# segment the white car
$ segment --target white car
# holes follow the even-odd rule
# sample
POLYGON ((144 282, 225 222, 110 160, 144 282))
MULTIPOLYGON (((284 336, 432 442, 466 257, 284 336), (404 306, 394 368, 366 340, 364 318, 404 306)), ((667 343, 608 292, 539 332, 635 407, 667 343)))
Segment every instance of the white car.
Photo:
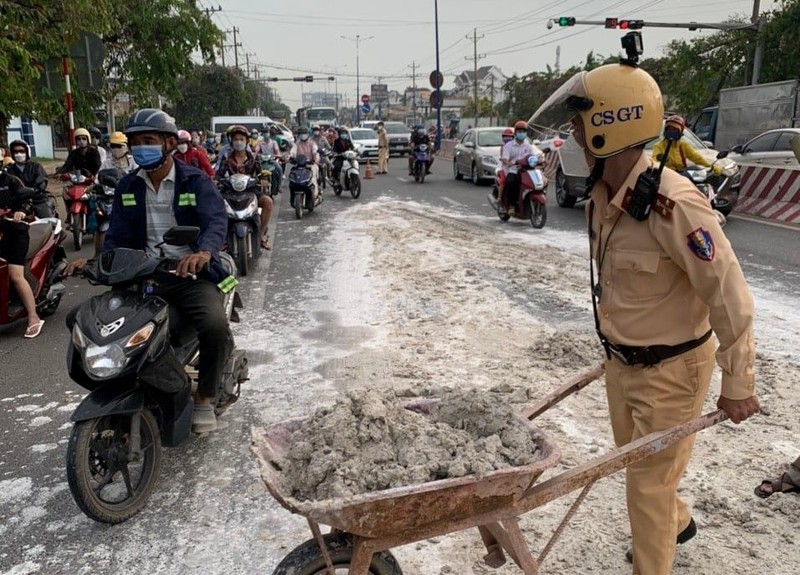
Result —
POLYGON ((761 166, 778 167, 797 167, 800 163, 792 145, 793 140, 798 139, 794 145, 800 152, 800 128, 785 128, 767 131, 744 144, 733 147, 728 157, 739 164, 753 164, 761 166))
POLYGON ((378 157, 378 135, 374 130, 367 128, 351 128, 349 131, 351 139, 357 152, 361 158, 374 157, 378 157))

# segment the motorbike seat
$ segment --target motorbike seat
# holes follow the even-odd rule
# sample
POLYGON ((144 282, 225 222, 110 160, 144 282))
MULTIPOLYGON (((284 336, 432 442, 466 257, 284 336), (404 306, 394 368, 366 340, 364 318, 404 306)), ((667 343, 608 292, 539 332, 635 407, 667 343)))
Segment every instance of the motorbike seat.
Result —
POLYGON ((35 255, 50 239, 53 235, 53 228, 49 221, 33 221, 29 227, 29 232, 30 240, 28 250, 26 256, 26 261, 31 260, 35 255))

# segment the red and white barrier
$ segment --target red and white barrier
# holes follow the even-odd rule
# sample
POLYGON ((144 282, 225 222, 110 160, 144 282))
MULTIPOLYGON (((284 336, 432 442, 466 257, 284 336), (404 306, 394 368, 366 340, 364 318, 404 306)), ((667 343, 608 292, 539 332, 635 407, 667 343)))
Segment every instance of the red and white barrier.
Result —
POLYGON ((740 196, 734 212, 738 212, 789 223, 800 223, 800 169, 790 169, 755 166, 742 166, 742 175, 740 196))

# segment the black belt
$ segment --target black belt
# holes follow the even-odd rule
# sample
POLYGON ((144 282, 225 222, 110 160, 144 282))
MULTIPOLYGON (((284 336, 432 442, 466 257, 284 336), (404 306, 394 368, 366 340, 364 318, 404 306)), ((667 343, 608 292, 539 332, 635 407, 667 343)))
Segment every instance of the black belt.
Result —
POLYGON ((606 352, 608 356, 612 355, 621 361, 623 364, 631 366, 637 365, 650 366, 656 365, 660 362, 682 354, 696 348, 706 342, 711 336, 713 330, 710 330, 699 338, 675 345, 657 345, 642 347, 635 347, 615 344, 607 340, 601 335, 606 352))

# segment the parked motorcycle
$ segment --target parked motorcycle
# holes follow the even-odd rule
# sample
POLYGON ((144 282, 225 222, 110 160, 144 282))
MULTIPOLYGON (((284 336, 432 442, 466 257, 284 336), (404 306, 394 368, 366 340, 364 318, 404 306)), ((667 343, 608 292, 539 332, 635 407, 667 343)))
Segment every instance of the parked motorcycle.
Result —
POLYGON ((352 150, 348 150, 336 157, 341 157, 343 161, 338 180, 333 182, 333 188, 334 192, 338 197, 345 190, 349 191, 354 199, 359 197, 361 193, 361 182, 360 171, 357 152, 352 150))
POLYGON ((258 179, 242 174, 231 174, 220 182, 220 190, 225 202, 228 219, 227 249, 235 261, 239 274, 244 277, 248 274, 249 260, 258 258, 260 254, 260 220, 257 194, 260 190, 258 179))
MULTIPOLYGON (((96 256, 102 247, 106 233, 110 226, 110 221, 115 193, 116 188, 122 178, 126 175, 123 170, 116 168, 99 170, 97 177, 97 183, 92 187, 93 197, 90 206, 93 210, 95 220, 94 229, 96 256)), ((92 229, 91 224, 87 228, 92 229)))
MULTIPOLYGON (((65 286, 61 281, 66 264, 66 253, 61 245, 66 237, 59 218, 46 218, 37 220, 29 224, 22 222, 16 225, 28 225, 30 240, 24 271, 24 276, 32 289, 38 316, 45 317, 51 315, 57 310, 65 290, 65 286)), ((25 317, 27 314, 10 280, 8 264, 4 258, 0 257, 0 325, 7 325, 25 317)), ((0 210, 0 218, 11 218, 11 212, 0 210)), ((35 192, 31 189, 29 193, 32 199, 35 192)))
POLYGON ((64 187, 63 196, 67 212, 66 221, 67 228, 71 228, 75 250, 80 251, 82 247, 84 234, 88 233, 88 222, 89 206, 92 196, 91 187, 94 182, 94 177, 90 174, 76 170, 68 173, 61 174, 61 179, 70 182, 64 187))
POLYGON ((709 200, 713 209, 719 212, 725 217, 729 216, 738 201, 739 193, 739 168, 733 160, 727 159, 728 151, 723 151, 718 154, 717 159, 710 168, 693 165, 688 167, 684 173, 709 200), (720 172, 718 176, 715 169, 717 165, 720 172))
MULTIPOLYGON (((540 229, 544 227, 547 218, 546 195, 547 181, 541 170, 541 164, 537 155, 530 155, 516 163, 519 169, 520 183, 519 201, 514 214, 515 219, 529 219, 534 229, 540 229)), ((510 219, 511 215, 499 196, 499 178, 500 168, 498 168, 494 186, 488 197, 490 204, 495 210, 499 218, 504 222, 510 219)))
POLYGON ((423 183, 427 172, 430 159, 430 152, 428 144, 420 144, 415 147, 413 152, 414 158, 412 168, 412 173, 416 182, 423 183))
POLYGON ((314 192, 315 186, 312 185, 313 175, 309 161, 306 156, 301 155, 290 161, 293 165, 289 175, 290 202, 295 211, 296 219, 302 219, 304 214, 304 210, 313 211, 315 207, 322 203, 322 198, 318 191, 314 192))
MULTIPOLYGON (((193 326, 174 318, 167 302, 150 294, 153 283, 164 277, 172 277, 178 261, 149 257, 144 251, 117 248, 92 261, 83 273, 93 285, 109 286, 110 290, 85 302, 77 311, 67 355, 68 374, 74 381, 90 391, 72 414, 74 424, 67 449, 66 470, 69 488, 79 508, 95 521, 113 524, 127 520, 142 508, 155 488, 162 455, 162 446, 177 447, 190 436, 193 408, 191 394, 196 385, 199 345, 193 326)), ((238 399, 241 384, 248 379, 247 357, 242 350, 234 350, 224 370, 214 403, 216 413, 221 413, 238 399)), ((177 226, 167 231, 162 238, 167 245, 184 246, 196 241, 199 228, 177 226)), ((231 276, 231 289, 224 294, 223 304, 229 321, 241 303, 231 276)), ((223 266, 232 277, 236 266, 228 254, 221 254, 223 266)))

